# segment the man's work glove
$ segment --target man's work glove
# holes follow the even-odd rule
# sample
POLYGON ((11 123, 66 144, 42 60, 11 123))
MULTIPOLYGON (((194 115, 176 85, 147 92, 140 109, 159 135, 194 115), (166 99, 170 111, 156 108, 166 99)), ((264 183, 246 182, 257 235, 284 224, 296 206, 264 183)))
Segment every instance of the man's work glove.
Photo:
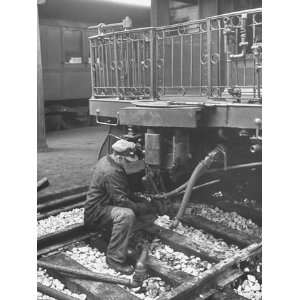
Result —
POLYGON ((155 213, 155 209, 152 204, 153 203, 148 202, 147 200, 142 200, 144 201, 138 201, 140 202, 136 203, 137 213, 137 215, 143 215, 149 213, 155 213))
POLYGON ((167 200, 165 199, 159 200, 161 199, 152 199, 151 203, 156 210, 157 214, 161 216, 167 214, 168 212, 168 205, 169 207, 167 200))

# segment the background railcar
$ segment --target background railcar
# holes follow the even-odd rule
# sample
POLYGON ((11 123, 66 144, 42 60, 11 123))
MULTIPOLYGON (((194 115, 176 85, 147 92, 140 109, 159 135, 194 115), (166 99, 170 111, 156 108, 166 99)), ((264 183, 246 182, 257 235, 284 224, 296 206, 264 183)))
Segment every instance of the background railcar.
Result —
POLYGON ((135 23, 140 26, 150 26, 150 21, 149 8, 129 5, 107 1, 100 1, 90 0, 86 1, 78 0, 73 1, 67 0, 49 0, 44 4, 39 6, 39 18, 42 64, 43 68, 43 79, 46 119, 46 126, 48 130, 55 129, 61 129, 78 125, 84 125, 88 124, 88 99, 91 95, 91 89, 88 36, 93 34, 92 30, 87 30, 88 27, 100 21, 111 23, 118 21, 125 15, 129 15, 135 19, 135 23))

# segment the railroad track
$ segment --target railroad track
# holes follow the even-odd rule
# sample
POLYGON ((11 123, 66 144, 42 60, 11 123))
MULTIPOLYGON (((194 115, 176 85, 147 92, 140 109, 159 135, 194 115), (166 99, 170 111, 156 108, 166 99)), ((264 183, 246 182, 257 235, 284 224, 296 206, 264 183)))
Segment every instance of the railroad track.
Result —
MULTIPOLYGON (((48 195, 38 198, 37 213, 37 220, 41 220, 49 217, 57 215, 62 212, 70 211, 70 210, 83 207, 86 198, 87 186, 82 186, 75 188, 66 190, 66 191, 56 193, 48 195)), ((205 197, 201 199, 201 203, 202 202, 219 208, 226 212, 237 212, 241 216, 251 220, 259 226, 261 226, 262 222, 262 213, 260 209, 255 208, 233 202, 232 200, 219 200, 212 197, 205 197)), ((193 201, 194 197, 190 200, 193 201)))
MULTIPOLYGON (((141 298, 145 299, 171 300, 180 299, 193 299, 197 300, 204 299, 232 299, 247 299, 233 292, 230 285, 245 274, 240 266, 245 262, 261 255, 262 246, 260 238, 241 231, 232 229, 219 223, 211 221, 200 216, 185 214, 180 222, 186 226, 209 234, 216 238, 221 239, 226 243, 235 245, 239 249, 227 257, 221 257, 204 249, 195 241, 185 234, 179 233, 164 226, 158 225, 153 216, 147 216, 138 222, 135 227, 133 236, 131 240, 131 246, 138 242, 134 239, 139 235, 147 238, 150 242, 157 241, 173 253, 186 257, 191 260, 198 260, 212 266, 195 275, 177 268, 155 257, 155 250, 151 251, 147 261, 149 275, 155 278, 160 278, 161 282, 170 288, 152 298, 141 298)), ((39 236, 37 244, 38 250, 37 257, 41 261, 82 270, 88 270, 87 266, 67 255, 66 249, 71 249, 82 242, 85 247, 95 249, 104 254, 109 237, 105 234, 87 231, 81 222, 67 227, 57 232, 39 236)), ((90 281, 70 277, 61 272, 49 271, 51 276, 59 279, 70 291, 86 294, 88 299, 130 299, 134 300, 141 299, 140 295, 118 285, 109 283, 90 281)), ((70 206, 70 200, 63 200, 64 205, 55 199, 50 199, 48 203, 52 201, 48 215, 55 214, 67 210, 66 206, 70 206), (56 208, 57 203, 62 206, 56 208)), ((138 258, 133 247, 130 258, 134 264, 138 258)), ((75 195, 68 195, 61 198, 73 197, 74 202, 79 201, 73 205, 83 202, 75 195)), ((232 203, 227 206, 223 202, 218 204, 226 211, 226 207, 232 210, 232 203)), ((249 211, 244 212, 249 218, 249 211)), ((77 195, 85 192, 79 191, 77 195)))
POLYGON ((62 212, 69 211, 73 209, 83 207, 86 197, 86 193, 89 186, 82 186, 73 188, 39 197, 37 203, 37 220, 41 220, 49 217, 50 216, 54 216, 62 212))

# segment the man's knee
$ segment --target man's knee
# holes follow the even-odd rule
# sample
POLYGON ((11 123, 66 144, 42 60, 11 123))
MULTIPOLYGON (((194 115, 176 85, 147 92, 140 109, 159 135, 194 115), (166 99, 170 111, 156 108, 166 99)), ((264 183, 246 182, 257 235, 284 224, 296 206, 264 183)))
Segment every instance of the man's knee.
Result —
POLYGON ((134 222, 135 218, 135 214, 133 210, 129 208, 120 207, 116 207, 112 209, 112 214, 114 222, 118 222, 127 223, 129 224, 134 222))

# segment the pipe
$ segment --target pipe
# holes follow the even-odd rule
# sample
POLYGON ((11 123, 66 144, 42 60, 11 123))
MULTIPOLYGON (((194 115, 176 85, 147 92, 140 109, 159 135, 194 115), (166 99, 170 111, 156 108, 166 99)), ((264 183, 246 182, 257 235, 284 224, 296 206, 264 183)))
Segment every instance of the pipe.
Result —
POLYGON ((224 28, 223 32, 224 36, 224 51, 226 54, 226 84, 228 88, 231 86, 231 63, 229 47, 229 35, 231 34, 232 30, 232 29, 229 23, 229 19, 224 19, 224 28))
MULTIPOLYGON (((235 165, 234 165, 227 167, 226 170, 223 168, 218 168, 207 170, 207 173, 210 174, 220 172, 224 172, 241 169, 248 168, 260 167, 262 164, 261 162, 256 162, 252 163, 235 165)), ((175 189, 169 192, 165 193, 152 195, 153 198, 161 199, 165 198, 169 198, 177 195, 183 192, 183 191, 186 187, 188 182, 185 182, 185 183, 181 185, 175 189)), ((216 183, 213 181, 211 181, 197 186, 197 189, 205 186, 210 185, 216 183)))
POLYGON ((103 30, 108 29, 112 29, 115 27, 123 27, 125 31, 132 27, 132 21, 130 17, 126 16, 121 22, 109 24, 101 23, 97 24, 99 25, 89 26, 88 28, 89 30, 93 29, 97 29, 98 30, 98 34, 101 35, 104 33, 103 30))
POLYGON ((241 19, 242 17, 241 24, 242 22, 241 27, 240 33, 241 31, 240 37, 241 35, 241 41, 239 44, 240 47, 242 47, 242 52, 237 54, 230 54, 230 58, 232 59, 236 59, 243 58, 246 56, 246 52, 248 44, 247 39, 246 41, 247 35, 247 27, 246 29, 247 23, 247 14, 245 13, 246 14, 242 14, 241 19))
POLYGON ((120 278, 115 276, 104 274, 92 272, 91 271, 79 270, 73 268, 61 266, 54 264, 38 260, 37 263, 38 267, 49 269, 60 272, 65 273, 69 275, 73 275, 78 278, 83 279, 97 281, 106 282, 116 284, 120 284, 126 286, 135 288, 140 286, 140 282, 136 282, 136 281, 132 279, 120 278))
POLYGON ((239 43, 241 44, 239 45, 243 47, 241 52, 238 54, 230 54, 230 58, 233 59, 237 59, 244 58, 246 54, 246 50, 248 43, 247 44, 243 44, 239 43))
POLYGON ((224 148, 223 146, 219 145, 214 149, 197 165, 192 174, 188 182, 182 202, 174 221, 172 225, 173 227, 177 227, 180 219, 184 213, 189 200, 190 200, 191 195, 192 191, 197 179, 203 174, 207 171, 207 170, 220 154, 224 154, 225 153, 224 148))
POLYGON ((76 298, 64 293, 53 288, 51 288, 38 282, 37 285, 37 291, 41 293, 49 296, 54 298, 58 300, 76 300, 79 298, 76 298))
POLYGON ((229 171, 242 169, 249 168, 253 168, 262 166, 262 162, 256 162, 252 163, 242 164, 237 165, 229 166, 225 171, 224 168, 219 168, 211 169, 207 171, 208 174, 220 172, 225 172, 229 171))
POLYGON ((257 82, 257 86, 258 98, 261 102, 261 91, 260 93, 261 86, 259 74, 260 71, 262 66, 261 65, 259 62, 259 57, 261 53, 261 44, 259 43, 255 43, 251 48, 253 52, 255 60, 255 68, 257 75, 256 74, 257 82))

